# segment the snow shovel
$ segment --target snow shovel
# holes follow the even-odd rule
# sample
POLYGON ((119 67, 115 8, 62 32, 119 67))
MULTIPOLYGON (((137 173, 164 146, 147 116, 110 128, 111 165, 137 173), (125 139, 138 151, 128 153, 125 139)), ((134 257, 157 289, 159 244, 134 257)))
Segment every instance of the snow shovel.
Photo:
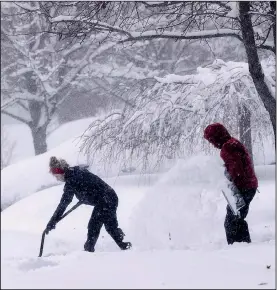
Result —
MULTIPOLYGON (((59 222, 71 212, 81 205, 83 203, 79 202, 76 204, 75 204, 72 208, 62 215, 60 219, 58 219, 57 223, 59 222)), ((38 257, 41 257, 43 252, 44 242, 46 233, 46 229, 45 229, 42 234, 41 243, 39 255, 38 257)))
POLYGON ((222 192, 226 200, 232 211, 234 215, 240 217, 240 213, 239 210, 243 208, 246 205, 244 200, 240 194, 234 194, 233 197, 235 198, 235 202, 233 203, 231 202, 225 192, 222 189, 222 192))

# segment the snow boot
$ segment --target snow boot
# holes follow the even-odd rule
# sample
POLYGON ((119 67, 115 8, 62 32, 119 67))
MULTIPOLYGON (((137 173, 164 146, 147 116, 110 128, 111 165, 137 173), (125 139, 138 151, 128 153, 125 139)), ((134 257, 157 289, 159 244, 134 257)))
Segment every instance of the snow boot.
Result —
POLYGON ((84 250, 88 252, 94 252, 95 251, 94 246, 93 247, 89 241, 86 241, 84 245, 84 250))
POLYGON ((129 242, 123 242, 124 237, 125 235, 122 230, 123 229, 118 228, 116 229, 111 231, 107 231, 114 240, 121 250, 126 250, 132 247, 132 244, 129 242))
POLYGON ((133 245, 129 242, 120 242, 122 243, 118 244, 121 250, 127 250, 131 248, 132 246, 133 245))

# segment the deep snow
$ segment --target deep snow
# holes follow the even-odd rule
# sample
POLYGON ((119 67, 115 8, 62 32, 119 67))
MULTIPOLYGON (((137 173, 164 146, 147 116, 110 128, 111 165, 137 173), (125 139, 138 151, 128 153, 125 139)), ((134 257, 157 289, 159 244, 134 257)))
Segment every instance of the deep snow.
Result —
MULTIPOLYGON (((137 176, 121 176, 106 179, 115 189, 120 199, 118 211, 119 224, 126 233, 126 240, 133 242, 133 250, 121 252, 103 228, 97 244, 95 253, 87 253, 82 251, 86 235, 86 227, 92 208, 88 206, 82 206, 69 215, 46 237, 43 256, 38 258, 41 234, 46 224, 54 211, 61 196, 63 184, 40 191, 20 200, 1 213, 1 243, 2 288, 38 289, 111 288, 125 289, 130 288, 241 288, 262 289, 275 288, 275 206, 274 179, 275 165, 256 167, 260 182, 259 191, 253 201, 247 218, 252 238, 252 244, 235 244, 231 246, 226 245, 223 223, 226 203, 219 190, 224 183, 219 179, 222 174, 221 165, 218 158, 205 156, 196 156, 185 162, 180 161, 168 172, 150 177, 148 184, 139 185, 137 176), (199 166, 200 160, 203 166, 199 166)), ((77 201, 74 200, 68 209, 77 201)))
MULTIPOLYGON (((103 227, 94 253, 87 253, 82 250, 86 238, 87 224, 93 207, 82 205, 57 225, 56 229, 46 236, 43 256, 38 258, 42 232, 55 209, 62 194, 63 184, 57 182, 48 172, 49 157, 53 155, 65 158, 70 164, 85 163, 86 159, 78 150, 75 137, 78 132, 78 126, 71 132, 69 127, 65 126, 54 133, 51 148, 47 153, 18 162, 1 171, 1 205, 11 205, 1 212, 1 289, 50 289, 137 288, 181 288, 228 289, 233 288, 270 289, 275 288, 275 165, 264 165, 254 166, 259 180, 259 191, 253 199, 247 219, 252 239, 252 244, 241 244, 227 245, 223 226, 226 203, 221 193, 221 189, 227 186, 223 171, 222 162, 217 154, 213 156, 198 155, 184 160, 180 160, 167 172, 143 175, 118 175, 119 166, 115 165, 112 171, 117 173, 112 177, 108 173, 101 176, 117 191, 120 201, 118 211, 119 224, 126 234, 126 239, 134 243, 131 251, 120 251, 103 227)), ((95 163, 90 169, 95 173, 100 173, 95 163)), ((75 198, 69 208, 76 202, 75 198)))

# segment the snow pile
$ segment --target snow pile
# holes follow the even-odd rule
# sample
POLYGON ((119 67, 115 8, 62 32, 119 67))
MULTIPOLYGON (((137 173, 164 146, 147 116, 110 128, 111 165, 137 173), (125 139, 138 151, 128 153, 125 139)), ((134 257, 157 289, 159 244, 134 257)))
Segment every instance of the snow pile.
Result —
MULTIPOLYGON (((154 249, 176 249, 180 250, 197 248, 202 247, 219 247, 223 244, 226 244, 223 224, 225 217, 226 202, 220 189, 227 190, 227 181, 224 175, 224 170, 221 161, 218 157, 199 155, 185 161, 180 161, 153 186, 149 190, 135 209, 131 217, 131 224, 130 235, 137 248, 145 250, 154 249)), ((274 220, 274 202, 275 198, 274 193, 274 183, 268 184, 263 178, 267 176, 272 179, 272 169, 274 170, 276 166, 273 166, 265 171, 264 167, 260 168, 257 172, 260 182, 259 189, 261 193, 257 193, 252 203, 249 218, 255 222, 254 235, 255 239, 268 240, 275 239, 274 220), (252 205, 256 212, 260 209, 259 216, 252 211, 252 205), (260 228, 266 223, 267 227, 260 228), (266 203, 261 208, 261 203, 266 203)), ((250 221, 250 232, 252 225, 250 221)))
MULTIPOLYGON (((220 189, 226 187, 224 171, 219 159, 214 157, 199 155, 185 161, 180 161, 166 174, 147 193, 132 215, 132 237, 135 242, 137 247, 144 249, 166 249, 170 248, 177 249, 185 249, 204 244, 217 240, 217 234, 213 230, 218 223, 222 223, 222 217, 225 207, 223 198, 220 189)), ((224 238, 223 229, 219 234, 223 240, 224 238)))
POLYGON ((86 163, 86 158, 83 154, 79 152, 78 144, 75 139, 71 139, 57 147, 45 153, 11 165, 1 170, 1 209, 3 209, 17 201, 41 189, 49 187, 58 184, 54 177, 49 172, 49 160, 51 156, 57 156, 60 158, 64 158, 70 164, 82 164, 86 163))

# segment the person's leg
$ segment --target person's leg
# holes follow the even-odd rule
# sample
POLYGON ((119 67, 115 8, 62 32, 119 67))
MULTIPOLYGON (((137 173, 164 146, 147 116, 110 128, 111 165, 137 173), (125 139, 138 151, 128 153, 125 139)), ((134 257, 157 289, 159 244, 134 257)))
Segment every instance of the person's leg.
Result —
POLYGON ((125 235, 122 230, 122 229, 118 227, 117 212, 117 205, 113 205, 115 206, 107 206, 103 208, 103 219, 104 225, 106 230, 114 240, 119 247, 123 250, 129 249, 131 247, 131 243, 127 242, 123 242, 124 237, 125 235))
POLYGON ((226 208, 227 211, 225 219, 224 226, 226 234, 227 243, 230 244, 234 244, 232 243, 236 242, 237 230, 237 218, 233 213, 228 204, 226 208))
POLYGON ((237 231, 236 242, 244 242, 251 243, 250 233, 249 232, 248 225, 246 221, 242 219, 239 219, 238 222, 237 227, 237 231))
POLYGON ((102 212, 102 211, 101 207, 97 206, 95 206, 92 213, 91 217, 88 224, 87 240, 84 246, 85 251, 94 252, 95 250, 95 245, 98 239, 102 225, 103 225, 102 212))
POLYGON ((250 233, 249 232, 247 220, 246 222, 245 219, 248 214, 249 210, 249 206, 252 200, 255 195, 256 191, 256 189, 251 189, 246 191, 245 190, 242 194, 246 204, 240 211, 240 217, 238 220, 237 227, 237 231, 236 242, 244 242, 251 243, 250 233))

